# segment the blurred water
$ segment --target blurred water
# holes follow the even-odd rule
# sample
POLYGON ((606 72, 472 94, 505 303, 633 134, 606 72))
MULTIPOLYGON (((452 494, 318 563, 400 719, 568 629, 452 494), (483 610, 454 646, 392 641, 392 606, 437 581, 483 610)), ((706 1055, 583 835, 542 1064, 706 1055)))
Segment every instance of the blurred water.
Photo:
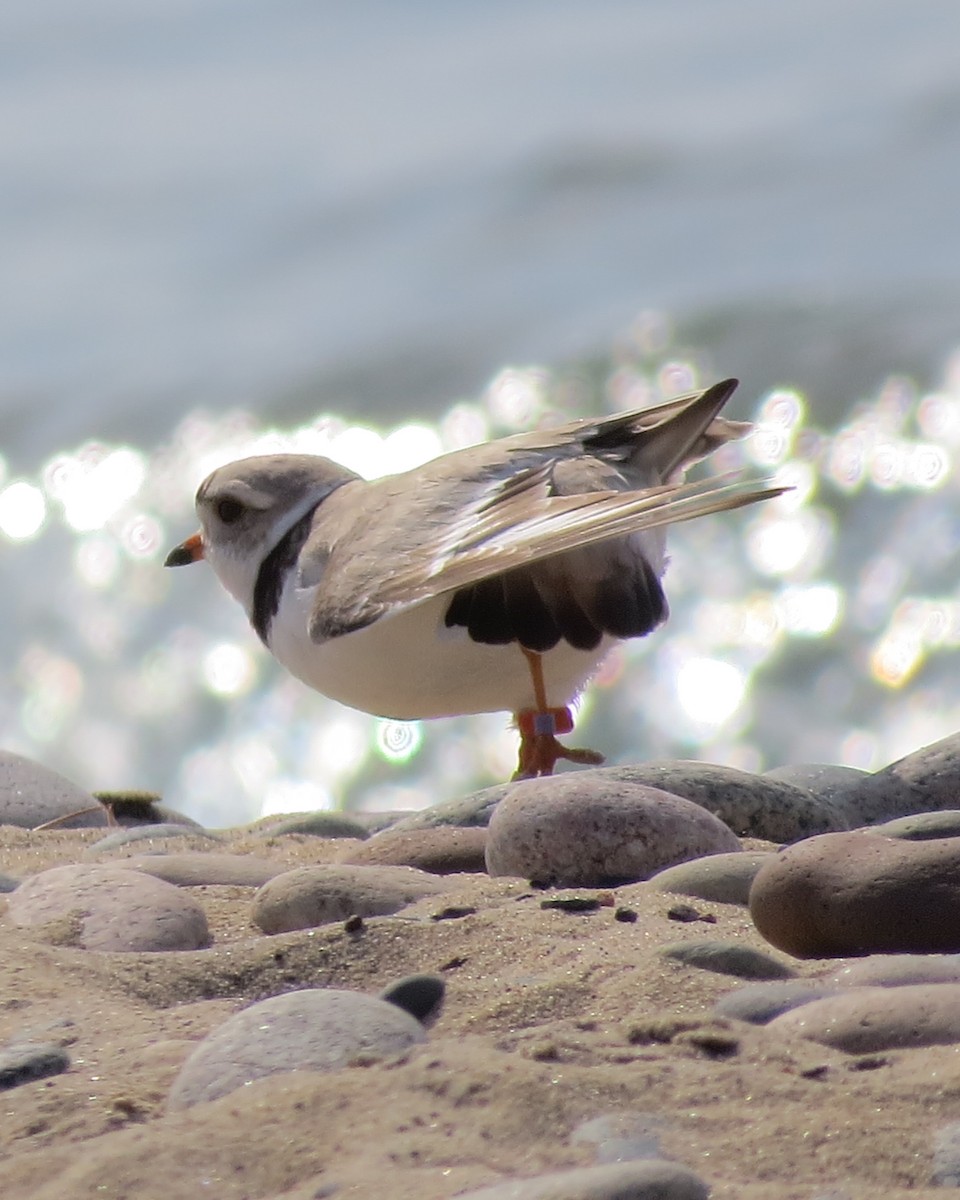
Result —
POLYGON ((956 632, 955 448, 960 304, 956 197, 960 192, 960 88, 954 62, 960 14, 952 0, 812 2, 787 8, 751 0, 412 5, 276 5, 42 0, 0 12, 0 430, 5 467, 0 486, 0 653, 7 668, 0 703, 0 744, 33 754, 91 787, 150 786, 208 820, 312 803, 421 804, 504 775, 514 744, 500 716, 412 729, 383 725, 330 705, 274 671, 234 606, 204 572, 162 572, 162 551, 192 528, 189 497, 207 466, 264 441, 339 448, 369 470, 515 422, 503 395, 527 396, 529 417, 618 407, 636 387, 670 389, 687 374, 744 378, 735 416, 758 412, 766 430, 746 451, 754 466, 791 472, 802 485, 791 507, 712 520, 673 536, 671 630, 613 662, 583 711, 583 739, 614 757, 680 753, 756 765, 813 757, 876 764, 958 725, 949 668, 956 632), (343 435, 356 425, 388 431, 418 423, 390 445, 343 435))

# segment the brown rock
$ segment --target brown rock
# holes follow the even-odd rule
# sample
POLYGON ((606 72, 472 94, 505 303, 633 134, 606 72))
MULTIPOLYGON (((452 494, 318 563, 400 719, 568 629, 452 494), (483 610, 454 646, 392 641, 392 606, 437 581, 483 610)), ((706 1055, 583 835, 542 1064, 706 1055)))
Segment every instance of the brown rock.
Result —
POLYGON ((768 1026, 771 1031, 800 1034, 810 1040, 855 1054, 867 1054, 885 1050, 960 1042, 960 984, 920 984, 900 987, 853 988, 788 1011, 775 1018, 768 1026))
POLYGON ((433 828, 383 831, 358 846, 350 846, 340 858, 339 862, 355 864, 406 865, 435 874, 470 873, 486 873, 485 852, 488 831, 481 827, 438 826, 433 828))
POLYGON ((757 929, 773 945, 799 957, 820 958, 877 953, 915 953, 960 951, 960 841, 954 838, 913 842, 886 838, 870 832, 856 831, 826 834, 792 845, 759 871, 749 894, 750 911, 757 929))

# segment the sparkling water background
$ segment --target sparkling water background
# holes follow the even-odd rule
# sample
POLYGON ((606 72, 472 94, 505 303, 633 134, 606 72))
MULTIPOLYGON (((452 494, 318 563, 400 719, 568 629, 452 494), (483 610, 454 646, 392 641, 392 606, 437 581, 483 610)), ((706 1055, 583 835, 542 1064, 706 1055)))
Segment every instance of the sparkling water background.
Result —
POLYGON ((163 572, 163 553, 193 528, 191 493, 211 466, 256 449, 317 449, 370 474, 404 468, 439 451, 548 420, 652 401, 732 373, 744 380, 731 414, 757 418, 758 433, 716 466, 746 465, 796 486, 777 503, 681 527, 671 534, 670 626, 609 660, 582 707, 577 738, 618 760, 681 754, 756 768, 811 759, 874 767, 960 726, 954 664, 959 637, 955 455, 960 435, 960 85, 955 60, 960 14, 952 0, 812 2, 803 6, 658 0, 329 6, 41 0, 0 13, 0 333, 1 745, 35 756, 92 788, 149 787, 210 824, 312 805, 421 806, 507 775, 516 743, 502 715, 420 725, 383 722, 338 707, 282 676, 207 570, 163 572))

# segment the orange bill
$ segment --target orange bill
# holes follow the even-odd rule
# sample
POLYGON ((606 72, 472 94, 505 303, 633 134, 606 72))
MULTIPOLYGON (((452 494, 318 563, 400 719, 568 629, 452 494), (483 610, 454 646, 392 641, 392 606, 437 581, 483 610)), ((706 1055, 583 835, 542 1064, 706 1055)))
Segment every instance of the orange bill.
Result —
POLYGON ((201 560, 205 556, 201 532, 197 532, 189 537, 170 552, 164 562, 164 566, 171 567, 187 565, 201 560))

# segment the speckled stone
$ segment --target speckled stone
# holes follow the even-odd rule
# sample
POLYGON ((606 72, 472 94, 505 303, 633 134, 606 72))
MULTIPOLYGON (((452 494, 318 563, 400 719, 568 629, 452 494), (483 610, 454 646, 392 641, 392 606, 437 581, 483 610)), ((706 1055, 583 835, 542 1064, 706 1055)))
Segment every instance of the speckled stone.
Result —
POLYGON ((651 888, 660 892, 690 896, 709 901, 743 905, 747 904, 751 885, 760 868, 776 856, 773 851, 740 852, 707 856, 669 867, 655 874, 649 881, 651 888))
POLYGON ((24 1043, 11 1044, 0 1048, 0 1090, 6 1090, 69 1070, 70 1060, 68 1053, 59 1045, 47 1043, 24 1043))
POLYGON ((662 789, 697 803, 716 815, 737 834, 780 843, 792 842, 814 834, 850 828, 850 823, 844 810, 804 789, 782 781, 728 767, 696 761, 664 760, 644 764, 602 769, 623 779, 662 789))
POLYGON ((845 797, 850 812, 855 815, 851 825, 876 824, 899 816, 957 808, 960 803, 960 734, 952 734, 944 739, 909 754, 863 780, 845 797))
POLYGON ((391 914, 422 897, 442 893, 448 885, 440 878, 410 867, 321 864, 284 872, 266 883, 254 897, 252 920, 264 933, 273 934, 314 927, 356 915, 360 917, 391 914))
POLYGON ((802 763, 777 766, 764 772, 762 777, 799 787, 836 806, 841 812, 845 812, 845 799, 852 789, 858 787, 863 780, 869 777, 869 772, 849 766, 833 764, 802 763))
POLYGON ((686 940, 666 945, 660 948, 661 956, 685 965, 741 978, 761 980, 777 980, 789 978, 795 974, 793 968, 765 953, 738 942, 728 942, 717 939, 686 940))
POLYGON ((765 1025, 782 1013, 837 993, 841 988, 807 979, 793 979, 753 984, 739 988, 719 998, 713 1006, 712 1012, 717 1016, 742 1020, 754 1024, 765 1025))
POLYGON ((854 1054, 867 1054, 881 1051, 960 1042, 960 984, 938 983, 889 988, 850 988, 785 1013, 773 1020, 767 1027, 773 1032, 795 1033, 810 1040, 854 1054))
POLYGON ((55 940, 91 950, 128 952, 141 951, 195 950, 210 944, 204 910, 183 891, 162 880, 114 866, 76 864, 51 868, 27 879, 8 898, 8 915, 15 924, 26 927, 43 927, 47 940, 55 940))
POLYGON ((171 1090, 167 1106, 174 1111, 219 1098, 258 1079, 281 1072, 337 1070, 357 1061, 398 1056, 427 1038, 423 1025, 400 1007, 369 995, 336 989, 308 989, 291 992, 256 1003, 231 1017, 204 1039, 185 1062, 171 1090))
POLYGON ((820 958, 880 953, 960 952, 960 839, 911 842, 886 838, 871 832, 857 831, 822 835, 786 848, 759 872, 750 891, 750 912, 758 931, 775 946, 799 957, 820 958))
POLYGON ((118 829, 86 847, 83 852, 85 858, 93 858, 103 854, 115 851, 123 851, 134 845, 141 846, 145 843, 152 842, 165 843, 175 839, 184 839, 188 842, 221 842, 219 835, 202 829, 175 823, 137 825, 118 829))
POLYGON ((843 966, 828 977, 826 982, 843 986, 882 986, 895 987, 925 983, 960 983, 960 954, 910 954, 894 955, 887 954, 871 956, 843 966))
POLYGON ((329 838, 366 839, 370 832, 367 824, 351 814, 326 810, 270 816, 256 823, 251 828, 252 832, 267 837, 287 835, 303 835, 329 838))
POLYGON ((395 830, 407 830, 429 828, 440 826, 471 827, 486 827, 497 804, 508 792, 512 785, 508 783, 492 786, 466 796, 430 805, 424 809, 411 813, 395 822, 391 827, 395 830))
POLYGON ((928 840, 952 837, 960 837, 960 810, 951 809, 937 812, 924 812, 901 817, 870 827, 871 831, 883 836, 911 840, 928 840))
POLYGON ((283 864, 249 855, 193 852, 136 856, 115 861, 118 867, 140 871, 179 886, 205 886, 210 885, 259 887, 286 870, 283 864))
POLYGON ((435 874, 472 873, 485 872, 486 829, 481 827, 438 826, 430 828, 403 830, 390 829, 376 835, 358 846, 349 846, 339 858, 339 862, 357 864, 406 865, 435 874))
POLYGON ((57 828, 86 828, 108 825, 106 810, 91 794, 56 772, 32 760, 8 751, 0 751, 0 823, 27 828, 36 828, 49 822, 58 821, 57 828))
POLYGON ((707 1200, 710 1190, 707 1184, 689 1169, 679 1164, 660 1159, 651 1159, 573 1169, 524 1179, 516 1179, 458 1195, 458 1200, 707 1200))
POLYGON ((516 782, 498 806, 489 825, 486 858, 488 872, 495 876, 515 876, 557 887, 610 886, 643 880, 664 867, 705 855, 739 850, 739 840, 722 822, 699 806, 674 795, 612 777, 609 773, 587 771, 516 782))

